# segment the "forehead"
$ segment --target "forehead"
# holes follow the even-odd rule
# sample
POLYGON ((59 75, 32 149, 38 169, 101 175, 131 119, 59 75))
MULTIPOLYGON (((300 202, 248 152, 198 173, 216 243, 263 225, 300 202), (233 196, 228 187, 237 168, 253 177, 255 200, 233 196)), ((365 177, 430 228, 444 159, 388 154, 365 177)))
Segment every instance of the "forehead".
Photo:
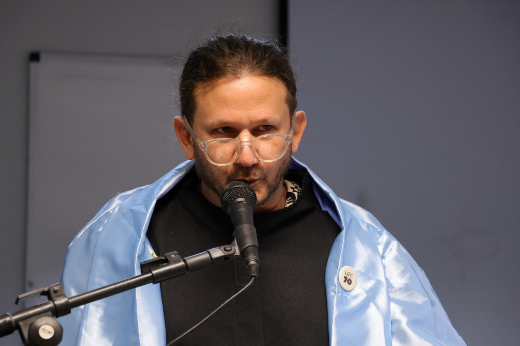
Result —
POLYGON ((220 80, 197 87, 194 94, 196 103, 196 109, 194 115, 194 123, 216 124, 220 123, 240 121, 241 122, 254 122, 264 120, 277 121, 281 120, 285 117, 289 118, 289 108, 287 104, 287 98, 288 92, 286 87, 278 78, 266 76, 250 75, 246 75, 239 78, 228 77, 220 80))

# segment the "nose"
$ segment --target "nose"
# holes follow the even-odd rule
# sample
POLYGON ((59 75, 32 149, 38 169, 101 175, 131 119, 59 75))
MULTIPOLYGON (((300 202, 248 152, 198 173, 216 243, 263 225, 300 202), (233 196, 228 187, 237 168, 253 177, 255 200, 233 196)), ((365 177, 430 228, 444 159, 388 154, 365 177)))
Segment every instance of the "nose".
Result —
POLYGON ((253 165, 258 163, 258 159, 254 156, 252 149, 252 142, 242 142, 241 144, 241 148, 240 155, 236 163, 240 165, 245 167, 249 167, 253 165))
POLYGON ((252 146, 252 137, 250 133, 243 133, 239 136, 239 140, 241 140, 241 146, 240 155, 236 163, 244 167, 249 167, 253 165, 258 163, 258 159, 254 156, 252 146))

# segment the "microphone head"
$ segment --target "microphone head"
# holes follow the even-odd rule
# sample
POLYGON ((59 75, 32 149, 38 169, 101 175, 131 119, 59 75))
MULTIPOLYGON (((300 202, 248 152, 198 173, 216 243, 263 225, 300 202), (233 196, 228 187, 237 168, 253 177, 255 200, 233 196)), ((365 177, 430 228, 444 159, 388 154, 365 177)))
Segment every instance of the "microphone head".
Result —
POLYGON ((229 209, 230 203, 239 198, 245 198, 249 204, 254 208, 257 202, 257 198, 255 193, 253 189, 246 183, 241 181, 234 181, 227 185, 221 195, 221 204, 223 209, 229 214, 229 209))

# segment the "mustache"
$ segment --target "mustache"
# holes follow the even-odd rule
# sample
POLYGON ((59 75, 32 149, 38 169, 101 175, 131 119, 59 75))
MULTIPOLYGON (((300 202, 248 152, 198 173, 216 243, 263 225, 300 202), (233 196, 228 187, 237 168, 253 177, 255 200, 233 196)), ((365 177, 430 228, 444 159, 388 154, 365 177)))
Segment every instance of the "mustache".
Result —
POLYGON ((253 168, 249 168, 245 169, 241 169, 236 171, 231 174, 228 178, 229 181, 242 180, 253 180, 266 178, 267 175, 265 171, 253 168))

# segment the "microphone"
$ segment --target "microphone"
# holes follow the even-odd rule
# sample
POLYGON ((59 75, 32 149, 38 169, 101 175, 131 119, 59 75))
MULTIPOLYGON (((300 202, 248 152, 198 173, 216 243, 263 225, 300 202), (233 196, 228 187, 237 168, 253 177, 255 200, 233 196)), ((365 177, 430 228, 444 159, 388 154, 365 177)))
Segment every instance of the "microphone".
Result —
POLYGON ((257 202, 255 191, 246 183, 241 181, 233 181, 224 190, 221 195, 221 203, 222 207, 230 216, 235 227, 234 232, 235 240, 242 256, 245 264, 248 269, 250 277, 258 277, 258 270, 259 264, 257 235, 253 220, 253 209, 257 202))

